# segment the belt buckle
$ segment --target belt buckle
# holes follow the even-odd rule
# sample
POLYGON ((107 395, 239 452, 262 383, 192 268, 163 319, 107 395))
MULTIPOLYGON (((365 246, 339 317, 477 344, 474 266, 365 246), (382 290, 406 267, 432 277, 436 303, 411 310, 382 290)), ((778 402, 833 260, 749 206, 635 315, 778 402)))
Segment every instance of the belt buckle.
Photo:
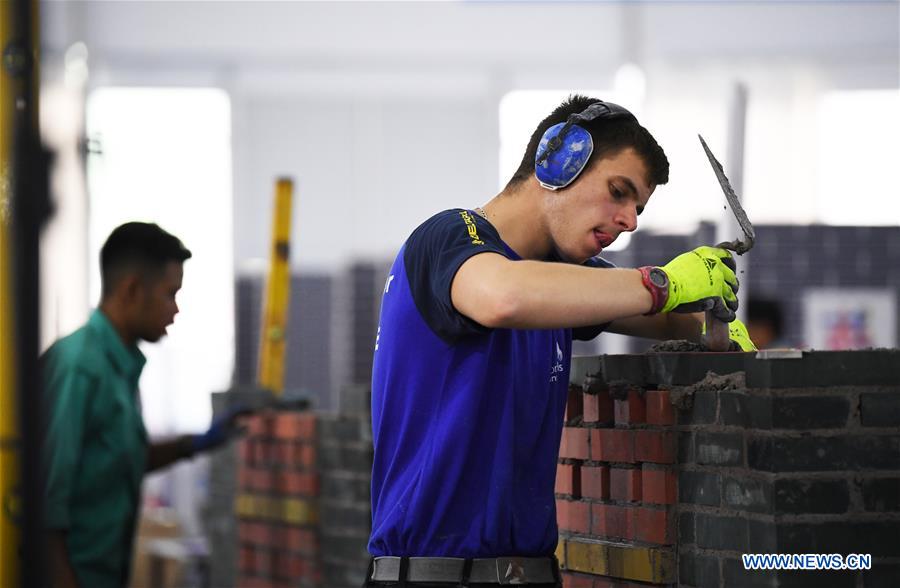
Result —
POLYGON ((518 558, 496 558, 497 578, 497 582, 502 585, 522 585, 527 583, 525 570, 522 559, 518 558))

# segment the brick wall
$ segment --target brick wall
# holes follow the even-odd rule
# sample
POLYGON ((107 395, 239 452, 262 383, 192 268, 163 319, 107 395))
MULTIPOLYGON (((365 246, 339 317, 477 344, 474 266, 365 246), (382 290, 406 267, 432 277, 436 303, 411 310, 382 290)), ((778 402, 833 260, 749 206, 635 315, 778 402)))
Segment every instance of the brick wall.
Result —
POLYGON ((852 352, 812 352, 792 357, 757 358, 755 354, 660 354, 607 356, 575 359, 557 483, 561 537, 558 555, 564 563, 566 586, 678 585, 683 586, 899 586, 900 580, 900 353, 896 349, 852 352), (874 567, 868 571, 744 571, 740 558, 742 553, 871 553, 874 567))
POLYGON ((266 411, 248 418, 247 434, 238 442, 237 492, 233 508, 237 517, 237 535, 239 547, 237 585, 246 588, 274 588, 308 586, 319 586, 321 582, 321 562, 318 531, 319 515, 319 476, 317 472, 316 417, 312 412, 286 411, 266 411))

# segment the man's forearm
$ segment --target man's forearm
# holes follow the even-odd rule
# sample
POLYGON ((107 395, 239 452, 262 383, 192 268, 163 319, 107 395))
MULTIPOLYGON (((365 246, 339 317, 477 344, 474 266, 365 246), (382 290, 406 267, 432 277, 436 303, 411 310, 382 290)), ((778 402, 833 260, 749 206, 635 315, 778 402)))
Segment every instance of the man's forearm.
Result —
POLYGON ((52 584, 53 588, 79 588, 79 584, 70 560, 66 543, 65 532, 60 530, 52 530, 48 532, 47 541, 51 559, 52 571, 52 584))
POLYGON ((704 313, 667 313, 648 316, 631 317, 614 321, 606 331, 626 335, 661 340, 686 340, 699 343, 704 319, 704 313))
POLYGON ((193 455, 191 444, 192 435, 183 435, 170 440, 152 443, 148 447, 146 472, 150 472, 170 465, 176 461, 193 455))

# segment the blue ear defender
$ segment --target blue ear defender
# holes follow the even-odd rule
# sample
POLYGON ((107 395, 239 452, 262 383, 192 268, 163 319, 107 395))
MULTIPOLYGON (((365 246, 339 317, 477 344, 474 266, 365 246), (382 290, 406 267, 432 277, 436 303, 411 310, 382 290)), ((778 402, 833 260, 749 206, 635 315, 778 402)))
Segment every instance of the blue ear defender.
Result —
POLYGON ((585 168, 593 151, 593 141, 591 133, 576 123, 589 121, 599 118, 630 118, 636 120, 633 114, 626 109, 613 103, 600 101, 592 104, 581 113, 570 115, 566 122, 554 125, 545 131, 538 146, 535 162, 535 174, 540 184, 545 188, 554 191, 564 188, 574 182, 585 168))

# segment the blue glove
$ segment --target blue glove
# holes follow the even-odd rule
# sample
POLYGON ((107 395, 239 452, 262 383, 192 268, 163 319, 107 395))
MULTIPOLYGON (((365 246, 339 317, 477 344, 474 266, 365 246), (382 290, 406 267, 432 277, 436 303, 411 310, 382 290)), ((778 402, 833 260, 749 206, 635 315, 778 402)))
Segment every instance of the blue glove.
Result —
POLYGON ((222 445, 230 439, 240 434, 241 430, 237 422, 239 417, 252 413, 252 409, 244 405, 238 405, 230 409, 223 415, 215 419, 208 430, 203 434, 191 436, 191 450, 193 454, 214 449, 222 445))

